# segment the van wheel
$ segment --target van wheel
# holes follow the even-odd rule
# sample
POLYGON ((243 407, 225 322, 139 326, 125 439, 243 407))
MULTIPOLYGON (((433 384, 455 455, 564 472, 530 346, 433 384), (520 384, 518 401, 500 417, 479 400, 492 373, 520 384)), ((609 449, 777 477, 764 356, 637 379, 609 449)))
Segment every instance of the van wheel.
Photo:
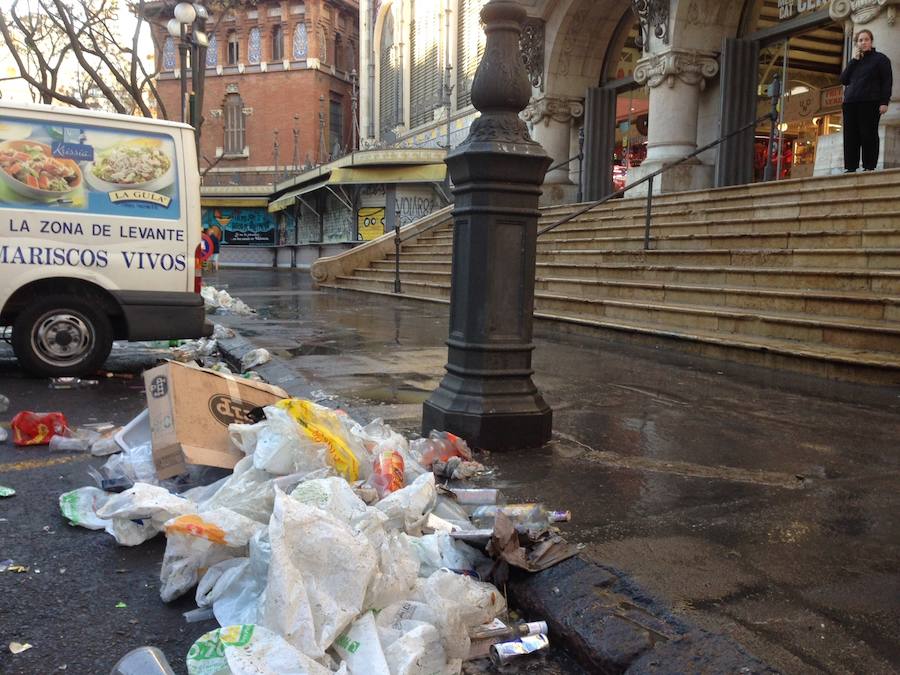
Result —
POLYGON ((105 361, 112 348, 112 328, 108 316, 100 309, 84 300, 67 295, 47 296, 35 301, 19 313, 13 325, 12 346, 21 366, 35 375, 52 377, 85 375, 94 373, 105 361))

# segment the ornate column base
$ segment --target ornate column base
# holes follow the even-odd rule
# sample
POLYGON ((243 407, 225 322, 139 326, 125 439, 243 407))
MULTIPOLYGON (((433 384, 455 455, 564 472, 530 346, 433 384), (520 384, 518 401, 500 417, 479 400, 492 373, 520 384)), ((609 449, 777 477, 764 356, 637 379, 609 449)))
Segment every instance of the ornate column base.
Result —
MULTIPOLYGON (((653 180, 653 194, 680 192, 708 188, 713 185, 715 166, 703 164, 698 159, 668 170, 653 180)), ((661 168, 666 162, 662 160, 655 160, 647 159, 640 166, 634 168, 628 173, 626 185, 630 185, 648 174, 661 168)), ((648 184, 643 184, 627 192, 626 197, 646 196, 648 190, 648 184)))

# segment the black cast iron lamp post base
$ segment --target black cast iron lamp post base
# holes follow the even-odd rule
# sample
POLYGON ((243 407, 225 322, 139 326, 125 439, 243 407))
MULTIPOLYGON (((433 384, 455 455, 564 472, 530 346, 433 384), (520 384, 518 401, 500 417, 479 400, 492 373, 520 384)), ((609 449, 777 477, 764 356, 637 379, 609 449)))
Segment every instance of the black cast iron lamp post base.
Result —
POLYGON ((528 104, 532 91, 518 45, 526 11, 511 0, 492 0, 481 10, 487 36, 485 54, 474 79, 471 102, 482 114, 472 125, 468 139, 449 154, 446 161, 454 186, 454 238, 447 374, 423 406, 423 434, 435 429, 456 433, 474 447, 496 450, 539 447, 551 439, 553 413, 532 381, 533 321, 538 205, 543 179, 551 161, 540 145, 533 141, 518 114, 528 104))

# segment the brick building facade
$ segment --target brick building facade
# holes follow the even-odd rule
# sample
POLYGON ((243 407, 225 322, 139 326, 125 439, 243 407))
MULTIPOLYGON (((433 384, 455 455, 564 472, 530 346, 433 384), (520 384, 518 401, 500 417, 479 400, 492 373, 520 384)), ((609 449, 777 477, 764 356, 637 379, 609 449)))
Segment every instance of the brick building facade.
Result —
MULTIPOLYGON (((237 186, 270 185, 298 166, 319 164, 350 150, 353 138, 352 73, 358 66, 359 9, 357 0, 264 0, 228 11, 224 16, 211 15, 206 26, 209 42, 206 61, 200 165, 205 186, 237 186)), ((173 3, 158 2, 148 6, 148 13, 156 19, 154 28, 161 72, 157 83, 169 117, 178 119, 180 90, 178 41, 165 32, 165 23, 171 16, 173 3)))

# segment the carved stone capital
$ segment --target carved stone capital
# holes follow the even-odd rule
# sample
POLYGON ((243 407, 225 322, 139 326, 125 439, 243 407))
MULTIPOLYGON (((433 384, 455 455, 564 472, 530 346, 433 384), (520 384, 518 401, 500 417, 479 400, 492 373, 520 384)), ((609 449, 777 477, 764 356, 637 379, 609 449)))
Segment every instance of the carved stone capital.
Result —
POLYGON ((839 21, 849 18, 853 21, 854 25, 861 25, 872 21, 879 16, 883 9, 888 7, 894 18, 896 10, 893 6, 899 4, 896 0, 832 0, 829 9, 829 13, 832 19, 839 21))
POLYGON ((545 96, 531 101, 522 113, 522 117, 527 121, 535 125, 543 121, 545 126, 549 126, 551 120, 563 124, 568 123, 573 119, 580 118, 584 113, 583 99, 564 97, 545 96))
POLYGON ((647 84, 651 87, 656 87, 665 82, 670 87, 674 87, 676 78, 689 85, 700 84, 701 91, 705 86, 706 80, 715 77, 719 71, 719 65, 715 53, 696 50, 672 48, 665 52, 647 56, 639 60, 634 71, 634 77, 636 82, 641 85, 647 84))
POLYGON ((645 52, 650 50, 650 35, 654 36, 665 44, 669 44, 669 23, 670 5, 669 0, 632 0, 632 7, 639 21, 640 30, 637 40, 638 46, 642 48, 645 52))

